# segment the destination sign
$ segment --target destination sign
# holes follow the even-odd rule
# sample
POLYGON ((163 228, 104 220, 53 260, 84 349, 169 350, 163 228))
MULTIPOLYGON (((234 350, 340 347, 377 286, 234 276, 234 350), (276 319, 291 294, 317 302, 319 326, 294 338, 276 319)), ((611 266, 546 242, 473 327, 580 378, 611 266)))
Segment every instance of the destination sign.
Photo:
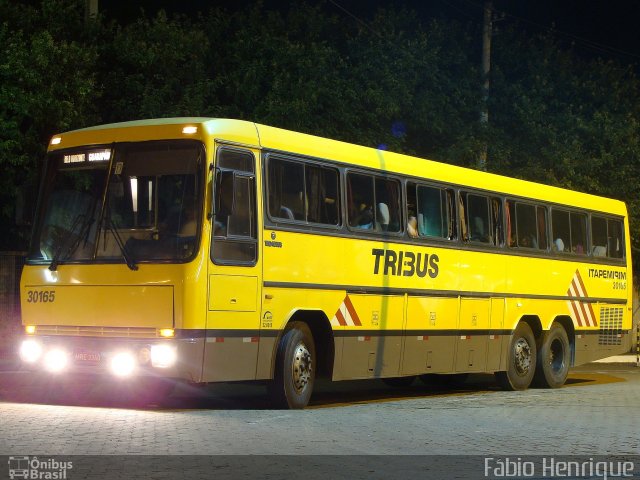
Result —
POLYGON ((63 159, 63 164, 76 164, 88 162, 100 162, 109 161, 111 156, 111 149, 101 149, 99 150, 93 150, 85 152, 64 154, 63 159))

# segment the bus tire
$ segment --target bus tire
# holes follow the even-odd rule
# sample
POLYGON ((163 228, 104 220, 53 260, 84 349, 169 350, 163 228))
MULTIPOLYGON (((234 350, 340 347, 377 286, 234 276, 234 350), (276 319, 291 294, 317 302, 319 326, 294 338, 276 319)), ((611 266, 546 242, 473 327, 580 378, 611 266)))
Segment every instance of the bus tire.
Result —
POLYGON ((564 328, 560 324, 554 323, 551 327, 549 331, 544 333, 542 343, 537 354, 537 366, 534 381, 535 385, 547 388, 557 388, 563 385, 566 381, 570 365, 571 349, 567 333, 564 328))
POLYGON ((526 390, 530 385, 533 379, 536 367, 537 352, 535 338, 530 326, 526 323, 520 322, 512 334, 508 350, 507 365, 507 371, 497 372, 495 374, 497 380, 501 387, 506 390, 526 390))
POLYGON ((276 355, 274 377, 269 386, 269 393, 275 407, 287 409, 302 409, 308 404, 313 390, 315 375, 315 364, 316 360, 314 340, 311 331, 305 322, 292 322, 287 328, 280 340, 276 355))

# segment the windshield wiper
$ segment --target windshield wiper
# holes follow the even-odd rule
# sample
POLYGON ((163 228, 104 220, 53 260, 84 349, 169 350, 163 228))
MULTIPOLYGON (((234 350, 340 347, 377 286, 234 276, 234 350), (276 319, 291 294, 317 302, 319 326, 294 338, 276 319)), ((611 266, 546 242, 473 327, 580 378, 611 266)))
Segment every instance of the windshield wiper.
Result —
POLYGON ((94 216, 85 218, 85 214, 80 213, 76 216, 67 237, 56 251, 48 268, 51 272, 57 270, 57 267, 72 254, 73 254, 78 247, 83 237, 88 235, 89 228, 94 221, 94 216), (78 225, 81 225, 80 229, 76 237, 74 239, 74 234, 78 225))
POLYGON ((133 271, 137 271, 138 267, 134 260, 129 253, 121 237, 113 220, 109 217, 106 221, 108 230, 110 230, 114 237, 121 251, 123 257, 128 267, 133 271))

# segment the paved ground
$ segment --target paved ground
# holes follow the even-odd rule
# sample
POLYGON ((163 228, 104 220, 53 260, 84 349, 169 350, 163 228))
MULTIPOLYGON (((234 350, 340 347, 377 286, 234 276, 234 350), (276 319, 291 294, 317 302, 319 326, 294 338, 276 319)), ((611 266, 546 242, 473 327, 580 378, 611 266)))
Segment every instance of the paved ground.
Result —
POLYGON ((640 454, 640 421, 636 413, 640 396, 640 370, 631 364, 593 364, 575 369, 565 387, 557 390, 532 389, 525 392, 502 392, 495 387, 490 376, 474 374, 462 388, 445 390, 417 384, 409 388, 391 389, 378 381, 321 383, 309 409, 302 411, 270 411, 263 386, 224 385, 202 391, 177 390, 170 398, 167 406, 138 408, 134 395, 126 388, 73 382, 67 385, 44 386, 21 374, 6 372, 0 376, 0 455, 30 454, 37 452, 60 455, 123 454, 182 455, 269 454, 287 455, 308 454, 398 455, 493 454, 509 455, 538 454, 640 454))
POLYGON ((10 369, 14 366, 4 362, 5 371, 0 372, 0 479, 18 456, 74 463, 64 479, 154 478, 214 478, 218 480, 245 478, 288 478, 297 472, 307 480, 368 478, 381 479, 451 478, 472 479, 500 478, 485 472, 487 457, 495 457, 494 462, 534 455, 537 478, 567 478, 542 474, 542 456, 554 458, 563 455, 583 455, 582 461, 612 460, 615 454, 633 462, 634 478, 640 478, 640 421, 636 412, 640 403, 640 368, 635 367, 635 357, 627 356, 604 363, 595 363, 574 369, 565 387, 555 390, 532 389, 525 392, 504 392, 498 389, 489 375, 474 375, 459 389, 445 389, 417 383, 410 388, 392 389, 379 381, 320 383, 309 408, 303 411, 271 411, 264 386, 221 385, 204 389, 179 388, 160 406, 141 402, 140 390, 125 385, 97 384, 80 380, 52 384, 10 369))

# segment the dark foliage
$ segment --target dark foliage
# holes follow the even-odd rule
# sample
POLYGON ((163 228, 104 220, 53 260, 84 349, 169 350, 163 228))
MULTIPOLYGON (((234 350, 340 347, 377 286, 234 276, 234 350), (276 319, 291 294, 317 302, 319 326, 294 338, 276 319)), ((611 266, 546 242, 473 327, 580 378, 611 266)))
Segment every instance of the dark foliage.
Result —
POLYGON ((517 28, 505 28, 494 38, 489 128, 481 129, 477 120, 480 101, 479 26, 442 20, 421 21, 413 11, 387 8, 360 22, 325 5, 294 1, 288 9, 275 11, 258 2, 230 11, 217 7, 191 16, 146 15, 142 11, 138 19, 121 24, 100 17, 85 22, 83 0, 0 1, 0 161, 0 221, 7 226, 0 237, 0 248, 24 249, 28 232, 13 225, 18 187, 35 179, 49 139, 55 133, 94 124, 151 117, 188 116, 218 116, 249 119, 263 123, 473 167, 483 144, 488 141, 488 170, 626 200, 632 216, 632 238, 640 238, 640 197, 635 179, 640 178, 640 83, 630 67, 596 58, 585 60, 549 36, 530 37, 517 28))

